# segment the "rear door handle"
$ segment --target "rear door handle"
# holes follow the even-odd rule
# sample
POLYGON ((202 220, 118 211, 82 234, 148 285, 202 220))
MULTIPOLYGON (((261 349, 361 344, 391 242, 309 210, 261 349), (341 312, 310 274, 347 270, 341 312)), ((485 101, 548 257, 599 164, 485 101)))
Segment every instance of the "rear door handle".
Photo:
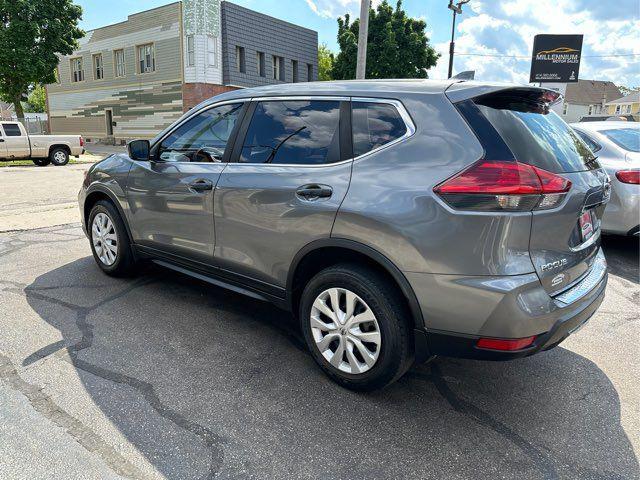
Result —
POLYGON ((193 182, 189 183, 189 187, 193 190, 197 192, 202 192, 209 191, 213 189, 213 184, 210 180, 200 179, 193 182))
POLYGON ((309 185, 305 185, 297 189, 296 194, 300 197, 306 200, 316 200, 322 198, 327 198, 331 197, 333 191, 331 187, 326 185, 310 184, 309 185))

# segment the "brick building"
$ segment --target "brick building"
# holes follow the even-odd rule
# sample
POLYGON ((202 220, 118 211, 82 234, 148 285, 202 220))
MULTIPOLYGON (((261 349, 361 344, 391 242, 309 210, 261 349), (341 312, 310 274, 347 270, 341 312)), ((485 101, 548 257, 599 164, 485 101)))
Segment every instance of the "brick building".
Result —
POLYGON ((51 132, 81 134, 89 139, 122 142, 128 139, 151 137, 200 101, 230 89, 280 83, 313 81, 317 78, 317 32, 259 13, 223 0, 184 0, 129 16, 126 21, 92 30, 80 41, 79 49, 71 55, 61 57, 57 71, 58 82, 47 86, 48 109, 51 132))

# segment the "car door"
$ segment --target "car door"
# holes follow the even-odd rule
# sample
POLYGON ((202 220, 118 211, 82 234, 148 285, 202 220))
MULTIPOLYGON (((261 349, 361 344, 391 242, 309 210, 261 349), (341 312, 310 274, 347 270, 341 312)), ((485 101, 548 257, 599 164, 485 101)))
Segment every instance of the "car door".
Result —
POLYGON ((336 213, 348 189, 351 173, 350 134, 349 102, 347 98, 295 97, 291 98, 263 98, 251 105, 238 135, 231 162, 222 174, 215 192, 214 206, 216 230, 215 260, 220 268, 257 281, 257 287, 269 290, 274 287, 277 293, 286 283, 287 272, 297 252, 312 241, 329 237, 336 213))
POLYGON ((2 126, 2 124, 0 124, 0 158, 6 158, 8 157, 7 153, 6 140, 2 126))
POLYGON ((200 112, 179 124, 152 147, 150 161, 135 160, 129 174, 127 186, 127 200, 129 204, 129 221, 133 239, 140 246, 201 263, 212 263, 215 238, 213 212, 214 190, 221 173, 227 164, 226 150, 237 124, 245 109, 243 102, 236 102, 215 105, 200 112))
POLYGON ((6 122, 2 124, 4 131, 4 145, 6 149, 7 157, 20 158, 28 157, 30 154, 29 140, 25 130, 20 124, 13 122, 6 122))

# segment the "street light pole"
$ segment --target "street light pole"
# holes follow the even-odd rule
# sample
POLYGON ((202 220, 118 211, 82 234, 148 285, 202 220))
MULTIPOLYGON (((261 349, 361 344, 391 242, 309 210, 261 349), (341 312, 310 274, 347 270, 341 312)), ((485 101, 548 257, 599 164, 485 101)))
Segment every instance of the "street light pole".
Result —
POLYGON ((367 51, 368 29, 368 25, 370 5, 370 0, 361 0, 360 19, 359 28, 358 43, 357 58, 356 79, 364 79, 366 74, 366 61, 367 51))
POLYGON ((454 37, 455 33, 456 14, 462 14, 462 6, 471 0, 461 0, 456 4, 454 6, 454 0, 449 0, 448 8, 453 11, 453 15, 451 37, 449 52, 450 56, 449 61, 448 74, 448 78, 451 78, 453 74, 453 64, 455 45, 454 37))

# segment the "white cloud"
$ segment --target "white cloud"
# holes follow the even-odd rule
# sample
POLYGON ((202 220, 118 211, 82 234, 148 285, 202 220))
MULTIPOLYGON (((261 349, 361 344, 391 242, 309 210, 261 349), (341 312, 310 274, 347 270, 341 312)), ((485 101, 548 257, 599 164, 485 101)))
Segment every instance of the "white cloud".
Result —
MULTIPOLYGON (((360 9, 360 0, 305 0, 310 9, 316 14, 325 18, 335 18, 342 16, 346 13, 350 14, 352 18, 358 18, 360 9)), ((382 0, 372 0, 372 5, 374 9, 382 0)))
MULTIPOLYGON (((601 55, 640 53, 640 11, 630 3, 626 16, 613 11, 610 19, 604 9, 595 9, 600 2, 577 2, 573 0, 513 0, 502 2, 478 0, 470 3, 469 8, 463 14, 456 30, 456 52, 515 56, 519 58, 467 56, 460 55, 455 57, 454 72, 476 70, 476 79, 527 83, 529 75, 531 50, 534 36, 541 33, 554 33, 561 34, 584 33, 583 58, 581 64, 580 78, 588 79, 609 80, 622 85, 640 85, 640 57, 592 57, 601 55)), ((442 56, 437 67, 429 73, 432 78, 441 78, 447 75, 449 42, 443 42, 434 46, 442 56)))

